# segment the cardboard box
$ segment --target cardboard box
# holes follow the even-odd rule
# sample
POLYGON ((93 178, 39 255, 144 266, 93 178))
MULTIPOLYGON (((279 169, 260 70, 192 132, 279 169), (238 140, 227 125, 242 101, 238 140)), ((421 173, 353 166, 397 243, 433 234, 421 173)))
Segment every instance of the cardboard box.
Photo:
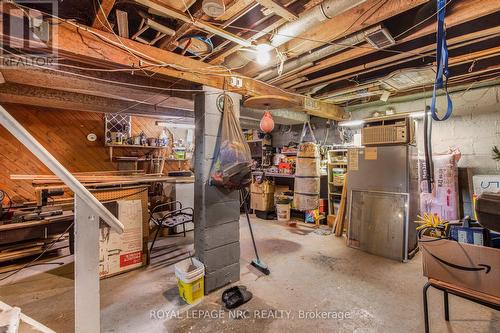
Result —
POLYGON ((251 193, 260 193, 258 194, 267 193, 274 193, 275 191, 275 185, 272 183, 268 181, 265 181, 261 183, 252 182, 250 187, 251 193))
POLYGON ((473 175, 473 184, 474 194, 477 196, 485 192, 496 192, 500 191, 500 175, 473 175))
POLYGON ((124 226, 124 231, 121 235, 113 231, 106 223, 101 223, 100 232, 99 249, 100 253, 99 272, 101 278, 110 276, 143 266, 143 258, 142 254, 143 250, 142 235, 143 217, 141 200, 120 200, 104 204, 120 221, 124 226))
POLYGON ((274 193, 251 193, 251 209, 262 211, 269 211, 274 210, 274 193))
POLYGON ((425 237, 419 242, 419 246, 422 253, 423 272, 424 276, 452 284, 464 288, 470 289, 497 297, 500 297, 500 249, 461 243, 450 240, 436 240, 435 238, 425 237))
POLYGON ((289 186, 287 185, 276 185, 274 186, 275 188, 274 192, 276 195, 280 195, 286 192, 290 191, 289 186))

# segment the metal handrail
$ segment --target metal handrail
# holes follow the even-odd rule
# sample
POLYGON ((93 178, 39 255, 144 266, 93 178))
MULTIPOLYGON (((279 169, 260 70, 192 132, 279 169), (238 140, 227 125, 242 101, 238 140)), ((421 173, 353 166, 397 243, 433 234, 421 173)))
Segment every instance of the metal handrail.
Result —
POLYGON ((6 111, 4 107, 0 105, 0 124, 4 126, 12 135, 22 143, 45 165, 69 187, 73 191, 75 196, 77 196, 82 200, 100 217, 115 231, 120 234, 123 233, 124 228, 123 224, 92 195, 72 174, 49 153, 25 128, 6 111))

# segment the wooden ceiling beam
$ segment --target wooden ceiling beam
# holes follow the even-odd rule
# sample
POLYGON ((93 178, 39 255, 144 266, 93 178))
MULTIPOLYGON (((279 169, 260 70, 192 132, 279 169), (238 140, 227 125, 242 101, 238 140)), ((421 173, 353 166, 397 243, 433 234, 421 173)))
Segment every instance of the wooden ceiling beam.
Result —
MULTIPOLYGON (((225 42, 217 46, 216 51, 222 50, 223 47, 225 50, 209 61, 212 64, 218 65, 222 63, 226 57, 230 55, 235 52, 242 48, 238 45, 228 46, 229 43, 225 42)), ((248 39, 254 41, 259 39, 265 36, 274 30, 278 29, 282 25, 288 21, 286 19, 280 18, 280 19, 266 27, 261 29, 260 31, 256 32, 248 39)), ((258 22, 254 22, 254 26, 259 24, 265 21, 269 17, 266 17, 258 22)), ((284 4, 286 7, 292 4, 297 0, 292 0, 284 4)), ((247 30, 242 30, 237 34, 243 34, 247 30)))
MULTIPOLYGON (((329 84, 335 82, 344 78, 359 74, 361 72, 366 73, 392 66, 397 64, 406 62, 421 58, 434 55, 435 51, 435 42, 415 49, 410 52, 397 54, 384 58, 353 67, 327 75, 322 76, 312 80, 305 81, 294 86, 294 88, 298 88, 305 87, 312 88, 325 83, 329 84)), ((478 42, 495 37, 500 35, 500 26, 448 39, 447 41, 449 49, 452 49, 463 46, 463 43, 469 44, 478 42)))
MULTIPOLYGON (((446 18, 446 25, 448 29, 455 26, 460 25, 491 14, 500 10, 500 2, 495 0, 484 0, 480 2, 473 0, 463 0, 457 3, 451 9, 446 18)), ((301 76, 306 76, 319 71, 348 61, 375 53, 380 51, 379 49, 371 48, 368 43, 358 45, 361 47, 349 49, 340 53, 335 54, 319 62, 315 65, 309 68, 302 70, 300 73, 292 75, 291 78, 295 78, 301 76)), ((412 41, 422 37, 436 33, 436 24, 431 24, 397 41, 397 45, 412 41)))
MULTIPOLYGON (((498 56, 500 47, 495 47, 497 48, 493 48, 472 53, 468 55, 464 55, 450 58, 449 61, 449 67, 452 67, 471 62, 478 60, 494 57, 498 56)), ((402 61, 393 61, 380 66, 380 67, 366 71, 371 72, 375 70, 386 68, 406 62, 409 59, 402 61)), ((331 92, 329 91, 327 92, 322 92, 315 97, 319 98, 327 98, 331 96, 331 92)), ((343 80, 348 79, 352 75, 344 75, 346 76, 339 77, 333 80, 329 84, 343 80)), ((412 60, 418 59, 418 56, 413 58, 409 58, 412 60)), ((362 73, 365 74, 365 72, 362 73)))
POLYGON ((288 21, 293 21, 295 20, 299 17, 276 1, 274 0, 256 0, 257 2, 274 13, 275 14, 287 20, 288 21))
POLYGON ((92 27, 96 29, 103 30, 108 29, 106 30, 111 31, 112 27, 109 24, 108 17, 111 11, 114 6, 116 1, 114 0, 91 0, 94 1, 101 1, 100 6, 98 2, 96 5, 97 11, 96 16, 93 22, 92 27))
MULTIPOLYGON (((278 50, 288 55, 288 59, 294 58, 332 41, 337 40, 355 32, 362 30, 369 26, 377 24, 389 18, 409 10, 428 1, 428 0, 369 0, 357 6, 352 8, 341 14, 325 21, 313 27, 303 34, 278 47, 278 50)), ((251 64, 244 69, 243 74, 253 77, 262 71, 275 66, 276 58, 272 66, 263 67, 255 64, 251 64)))
MULTIPOLYGON (((144 68, 149 72, 159 74, 221 89, 234 91, 244 96, 279 95, 286 97, 293 101, 296 106, 296 111, 300 111, 326 118, 339 120, 347 117, 343 109, 332 103, 310 99, 300 95, 289 93, 281 89, 250 78, 238 75, 232 75, 241 79, 241 86, 235 87, 228 85, 229 73, 221 68, 216 68, 212 65, 164 50, 116 36, 112 34, 60 20, 57 24, 53 24, 53 35, 58 38, 51 38, 48 43, 39 45, 41 47, 49 47, 61 56, 79 59, 96 60, 101 60, 103 64, 117 64, 131 68, 144 68)), ((8 3, 1 3, 0 10, 5 16, 9 16, 8 6, 15 6, 8 3)), ((7 42, 13 42, 13 38, 6 31, 2 31, 2 39, 7 42)))
POLYGON ((61 109, 91 112, 112 113, 122 112, 127 114, 131 114, 149 116, 168 116, 185 117, 194 118, 194 112, 156 106, 148 104, 143 104, 132 102, 73 92, 63 91, 53 89, 17 84, 6 83, 0 85, 0 102, 5 103, 11 103, 61 109))
POLYGON ((159 90, 148 90, 145 88, 136 88, 118 84, 121 80, 121 76, 117 75, 110 76, 109 80, 117 83, 113 84, 80 77, 74 75, 34 68, 13 68, 3 67, 0 71, 7 83, 21 84, 64 91, 72 92, 132 102, 144 101, 145 104, 157 105, 166 108, 170 108, 189 111, 194 111, 194 101, 174 96, 172 96, 168 90, 163 91, 159 90))
POLYGON ((226 9, 224 13, 220 16, 216 18, 216 20, 221 21, 225 21, 230 19, 242 11, 243 11, 255 1, 252 0, 234 0, 226 9))
POLYGON ((157 0, 134 0, 135 3, 142 5, 150 9, 156 14, 175 19, 179 20, 185 23, 191 24, 196 27, 207 32, 214 34, 231 41, 239 44, 242 46, 247 47, 251 46, 251 42, 248 41, 236 35, 222 29, 203 20, 199 19, 193 19, 187 15, 182 12, 164 5, 157 0))
POLYGON ((379 23, 385 20, 414 8, 429 1, 430 0, 389 0, 385 1, 375 0, 369 0, 359 5, 312 28, 298 38, 291 40, 280 47, 280 51, 297 56, 324 45, 324 44, 343 37, 368 27, 379 23))
MULTIPOLYGON (((392 57, 386 58, 387 60, 382 62, 378 61, 366 64, 366 67, 361 68, 360 66, 355 67, 351 70, 340 71, 335 78, 330 78, 327 82, 323 82, 319 84, 315 84, 313 87, 317 85, 331 84, 337 82, 348 79, 356 75, 362 75, 383 69, 406 63, 407 62, 420 59, 421 55, 404 58, 401 58, 397 55, 392 57)), ((450 41, 448 45, 450 50, 461 47, 463 47, 476 42, 477 41, 467 41, 459 43, 455 43, 454 41, 450 41)), ((435 52, 435 45, 429 45, 421 48, 421 52, 426 52, 427 56, 434 56, 435 52)), ((329 92, 324 92, 316 96, 318 98, 324 98, 329 95, 329 92)), ((487 38, 493 38, 499 36, 498 31, 497 33, 488 37, 487 38)), ((455 65, 450 57, 450 67, 455 65)), ((486 38, 479 39, 478 40, 479 42, 486 39, 486 38)), ((302 84, 300 83, 294 87, 300 86, 302 84)))
MULTIPOLYGON (((445 21, 448 29, 455 26, 474 20, 500 10, 500 2, 496 0, 483 0, 479 2, 475 0, 463 0, 457 3, 447 15, 445 21)), ((305 70, 300 74, 307 75, 352 59, 378 52, 379 50, 374 48, 370 48, 368 43, 360 45, 363 48, 353 48, 325 59, 309 69, 305 70)), ((397 44, 400 44, 411 41, 424 36, 436 33, 436 24, 431 24, 397 41, 397 44)))

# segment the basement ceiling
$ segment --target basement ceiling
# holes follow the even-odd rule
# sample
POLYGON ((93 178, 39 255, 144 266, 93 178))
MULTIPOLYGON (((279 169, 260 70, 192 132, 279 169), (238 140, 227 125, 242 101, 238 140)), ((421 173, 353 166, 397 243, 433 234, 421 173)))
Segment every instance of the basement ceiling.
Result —
MULTIPOLYGON (((203 0, 77 0, 58 2, 57 16, 86 25, 206 63, 211 66, 259 79, 286 91, 331 101, 342 106, 376 100, 387 90, 392 97, 411 93, 416 88, 425 89, 431 88, 435 55, 436 3, 428 0, 338 0, 334 1, 304 0, 213 0, 209 2, 224 4, 222 14, 216 17, 208 16, 203 9, 203 0), (260 44, 271 44, 271 62, 266 65, 257 64, 255 46, 260 44)), ((500 71, 500 26, 500 2, 496 0, 450 0, 446 7, 446 22, 450 52, 451 86, 487 80, 497 77, 500 71)), ((40 3, 22 1, 23 5, 50 13, 51 7, 40 3)), ((188 85, 187 81, 172 79, 174 84, 188 85)))

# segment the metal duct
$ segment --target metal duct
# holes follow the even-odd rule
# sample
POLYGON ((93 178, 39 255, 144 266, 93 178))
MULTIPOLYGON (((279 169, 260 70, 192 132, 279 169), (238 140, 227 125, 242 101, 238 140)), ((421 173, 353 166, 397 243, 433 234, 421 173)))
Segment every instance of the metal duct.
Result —
MULTIPOLYGON (((278 47, 296 37, 302 34, 313 27, 326 20, 334 17, 366 1, 367 0, 327 0, 301 14, 297 20, 285 24, 279 28, 274 36, 272 37, 270 42, 273 47, 278 47)), ((239 56, 234 53, 227 57, 226 56, 227 62, 232 62, 234 57, 239 56)), ((248 59, 247 63, 251 61, 248 59)))
POLYGON ((328 19, 330 19, 352 8, 366 1, 367 0, 327 0, 300 15, 298 20, 287 23, 278 29, 276 33, 271 40, 271 45, 277 47, 304 33, 311 28, 328 19))
MULTIPOLYGON (((285 63, 283 67, 283 74, 287 73, 296 69, 308 63, 313 63, 318 60, 326 57, 350 47, 365 41, 364 36, 364 31, 356 33, 337 42, 339 43, 329 45, 325 47, 319 49, 309 54, 303 56, 291 61, 285 63)), ((267 81, 278 77, 277 69, 270 69, 263 72, 256 76, 256 79, 267 81)))
POLYGON ((254 50, 251 50, 243 48, 236 51, 232 54, 233 56, 227 57, 224 62, 224 66, 231 69, 238 69, 243 67, 251 61, 254 61, 256 58, 256 54, 254 50))

